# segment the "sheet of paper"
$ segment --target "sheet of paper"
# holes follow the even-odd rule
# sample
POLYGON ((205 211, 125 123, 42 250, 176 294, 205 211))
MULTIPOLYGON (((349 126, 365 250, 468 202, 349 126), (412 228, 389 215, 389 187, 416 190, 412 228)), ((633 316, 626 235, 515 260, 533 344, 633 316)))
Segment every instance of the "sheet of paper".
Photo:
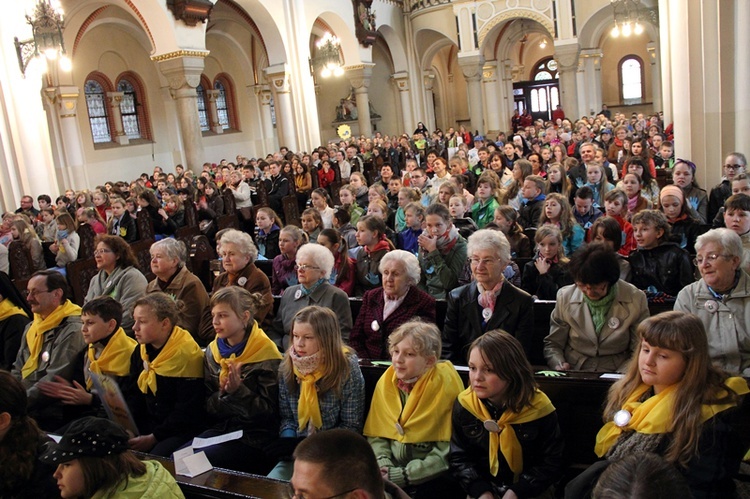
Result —
POLYGON ((624 377, 624 374, 620 373, 605 373, 600 376, 600 379, 620 379, 624 377))
POLYGON ((62 437, 62 435, 50 434, 48 434, 49 437, 53 439, 56 443, 59 443, 62 437))
POLYGON ((197 437, 193 439, 192 446, 193 449, 199 449, 211 446, 220 444, 226 442, 236 440, 242 438, 243 434, 243 430, 237 430, 237 431, 213 437, 205 438, 199 438, 197 437))
POLYGON ((205 452, 200 452, 189 456, 181 460, 182 467, 181 472, 177 470, 177 465, 176 468, 176 473, 192 478, 204 473, 213 469, 213 467, 206 456, 205 452))

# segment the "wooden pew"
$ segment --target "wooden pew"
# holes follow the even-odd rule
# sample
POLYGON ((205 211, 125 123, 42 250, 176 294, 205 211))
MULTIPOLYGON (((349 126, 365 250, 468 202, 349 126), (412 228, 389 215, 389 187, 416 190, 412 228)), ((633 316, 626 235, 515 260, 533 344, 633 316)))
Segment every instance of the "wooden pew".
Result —
POLYGON ((78 260, 86 260, 94 256, 96 234, 93 229, 89 224, 81 224, 76 231, 79 236, 80 240, 78 255, 78 260))
POLYGON ((81 307, 88 291, 91 280, 98 272, 94 256, 84 259, 79 259, 66 265, 66 272, 67 280, 71 288, 72 294, 72 301, 81 307))
POLYGON ((139 269, 144 275, 148 281, 154 280, 155 276, 151 270, 150 263, 151 261, 150 248, 154 241, 153 239, 142 239, 131 244, 131 248, 137 260, 139 269))
POLYGON ((8 247, 8 253, 10 278, 18 290, 25 296, 28 282, 35 270, 31 255, 25 245, 20 241, 12 241, 8 247))
POLYGON ((155 233, 152 220, 147 212, 142 210, 137 213, 136 222, 139 240, 144 240, 153 241, 155 237, 155 233))
POLYGON ((213 278, 213 274, 211 270, 211 261, 216 258, 215 252, 213 247, 205 236, 200 235, 192 238, 190 246, 188 247, 189 253, 189 259, 192 267, 191 271, 200 279, 204 286, 209 292, 212 288, 213 278))

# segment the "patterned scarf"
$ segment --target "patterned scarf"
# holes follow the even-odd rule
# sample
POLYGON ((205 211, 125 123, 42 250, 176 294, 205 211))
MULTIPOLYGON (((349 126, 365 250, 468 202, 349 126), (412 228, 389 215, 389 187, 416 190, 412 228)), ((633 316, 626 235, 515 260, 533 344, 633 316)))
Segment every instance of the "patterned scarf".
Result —
POLYGON ((322 355, 321 350, 307 357, 299 357, 293 347, 290 350, 290 357, 292 360, 294 373, 300 385, 300 392, 298 404, 298 431, 303 432, 310 424, 316 429, 322 428, 322 419, 320 408, 316 383, 323 377, 323 371, 321 363, 322 355))
POLYGON ((590 311, 597 335, 600 333, 606 321, 607 315, 613 303, 617 290, 617 283, 611 286, 606 296, 598 300, 592 300, 584 294, 583 297, 590 311))

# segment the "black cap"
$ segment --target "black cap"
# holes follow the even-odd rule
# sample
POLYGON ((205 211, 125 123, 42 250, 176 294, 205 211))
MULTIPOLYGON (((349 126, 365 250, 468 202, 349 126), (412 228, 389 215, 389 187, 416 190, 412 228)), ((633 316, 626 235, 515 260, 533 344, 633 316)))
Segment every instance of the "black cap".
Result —
POLYGON ((65 432, 59 443, 50 443, 39 459, 45 463, 55 465, 67 462, 82 457, 104 457, 108 455, 115 455, 123 453, 129 448, 128 444, 129 436, 125 430, 115 423, 107 419, 91 417, 86 417, 73 422, 65 432))

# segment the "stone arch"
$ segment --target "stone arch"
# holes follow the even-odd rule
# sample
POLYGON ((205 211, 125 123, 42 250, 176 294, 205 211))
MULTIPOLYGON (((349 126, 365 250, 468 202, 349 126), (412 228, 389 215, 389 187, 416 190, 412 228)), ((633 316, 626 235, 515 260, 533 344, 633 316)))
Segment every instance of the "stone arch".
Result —
POLYGON ((263 42, 265 48, 266 58, 268 62, 268 66, 279 64, 288 63, 290 59, 288 53, 289 47, 287 47, 280 32, 279 27, 274 18, 274 14, 278 19, 282 17, 281 7, 281 2, 267 4, 276 6, 279 12, 274 12, 273 16, 269 11, 269 8, 260 0, 235 0, 233 3, 240 7, 246 13, 252 13, 251 18, 263 42))
POLYGON ((539 12, 526 9, 510 9, 492 16, 489 20, 484 23, 478 31, 478 45, 482 53, 485 49, 485 44, 492 42, 497 38, 489 36, 495 29, 499 29, 507 21, 512 21, 516 19, 526 19, 534 21, 546 31, 546 35, 553 41, 555 37, 554 21, 549 17, 539 12))
POLYGON ((378 25, 378 31, 390 52, 391 58, 393 65, 394 73, 403 72, 408 72, 408 62, 406 56, 405 49, 400 38, 394 29, 388 25, 378 25))
MULTIPOLYGON (((598 48, 602 46, 604 39, 608 34, 613 24, 612 11, 610 6, 606 5, 589 17, 581 29, 579 33, 578 41, 582 48, 598 48)), ((643 19, 644 33, 647 34, 651 41, 658 41, 659 38, 658 27, 653 24, 649 18, 643 19)))
MULTIPOLYGON (((354 34, 354 30, 353 21, 347 22, 342 18, 340 14, 332 11, 322 11, 314 18, 307 32, 313 34, 315 23, 321 21, 330 28, 331 34, 337 36, 341 43, 340 47, 345 66, 354 66, 370 60, 363 60, 362 52, 370 54, 370 49, 361 47, 354 34)), ((366 58, 371 60, 371 57, 366 58)))
POLYGON ((533 35, 540 34, 549 38, 551 47, 553 38, 546 30, 544 26, 537 22, 522 25, 519 21, 528 20, 528 17, 515 17, 506 20, 502 23, 496 25, 491 37, 488 36, 482 51, 486 59, 494 59, 503 60, 512 58, 512 50, 524 34, 533 35))
POLYGON ((423 71, 429 71, 432 66, 432 61, 438 52, 445 47, 449 45, 457 47, 455 43, 449 38, 443 34, 430 29, 420 29, 415 35, 415 45, 418 47, 425 47, 422 54, 418 54, 419 66, 423 71))

